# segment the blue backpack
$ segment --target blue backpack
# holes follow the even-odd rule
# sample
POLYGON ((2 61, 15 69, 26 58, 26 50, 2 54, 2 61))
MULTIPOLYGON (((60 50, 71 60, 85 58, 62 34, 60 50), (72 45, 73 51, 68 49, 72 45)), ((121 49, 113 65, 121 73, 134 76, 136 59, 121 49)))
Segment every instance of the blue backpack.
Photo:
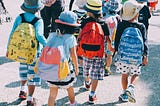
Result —
POLYGON ((119 62, 125 63, 127 64, 131 64, 138 65, 142 64, 142 57, 144 56, 142 56, 144 49, 144 47, 142 35, 139 29, 137 28, 131 27, 129 27, 125 29, 121 37, 118 49, 117 60, 119 62))

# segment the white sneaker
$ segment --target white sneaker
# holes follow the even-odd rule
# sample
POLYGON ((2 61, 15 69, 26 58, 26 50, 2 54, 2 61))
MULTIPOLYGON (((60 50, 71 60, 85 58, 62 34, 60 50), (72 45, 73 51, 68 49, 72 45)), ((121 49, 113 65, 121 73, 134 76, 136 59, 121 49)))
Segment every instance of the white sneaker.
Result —
POLYGON ((129 86, 126 90, 125 92, 128 96, 129 102, 135 103, 136 101, 135 97, 134 88, 129 86))

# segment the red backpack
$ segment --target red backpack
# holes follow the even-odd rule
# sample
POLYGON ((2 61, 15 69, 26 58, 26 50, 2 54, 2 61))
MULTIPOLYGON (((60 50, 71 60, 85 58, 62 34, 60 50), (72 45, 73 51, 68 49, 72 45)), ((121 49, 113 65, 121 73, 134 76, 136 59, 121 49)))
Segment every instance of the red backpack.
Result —
POLYGON ((82 29, 78 37, 78 45, 77 52, 78 56, 82 56, 92 59, 90 58, 97 57, 103 57, 104 53, 104 33, 102 28, 100 24, 96 22, 90 22, 86 24, 82 29))

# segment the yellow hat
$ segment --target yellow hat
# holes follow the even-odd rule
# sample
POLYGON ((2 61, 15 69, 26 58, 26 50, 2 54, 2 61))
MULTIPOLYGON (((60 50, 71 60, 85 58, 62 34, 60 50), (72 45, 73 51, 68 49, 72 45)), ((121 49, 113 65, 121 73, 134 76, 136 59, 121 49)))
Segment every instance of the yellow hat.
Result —
POLYGON ((84 7, 84 9, 88 12, 90 12, 94 14, 98 14, 102 13, 102 0, 87 0, 87 3, 84 7))

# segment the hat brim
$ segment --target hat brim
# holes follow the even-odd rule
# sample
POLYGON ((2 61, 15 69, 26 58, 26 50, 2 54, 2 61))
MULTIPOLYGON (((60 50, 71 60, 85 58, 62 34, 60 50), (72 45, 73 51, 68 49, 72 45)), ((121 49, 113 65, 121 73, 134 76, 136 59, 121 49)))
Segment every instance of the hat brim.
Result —
POLYGON ((89 9, 86 5, 83 7, 85 11, 86 10, 88 12, 90 12, 94 14, 101 14, 102 12, 102 10, 99 10, 95 11, 97 10, 93 10, 89 9))
POLYGON ((35 13, 39 10, 40 10, 45 6, 41 5, 36 8, 27 8, 24 3, 21 5, 21 9, 24 11, 31 13, 35 13))
POLYGON ((121 17, 123 21, 124 20, 128 21, 133 19, 138 13, 135 13, 131 16, 124 16, 122 13, 121 17))
POLYGON ((74 24, 69 24, 71 23, 64 22, 58 19, 56 19, 55 22, 57 23, 66 25, 75 27, 79 27, 81 24, 76 23, 74 24))

